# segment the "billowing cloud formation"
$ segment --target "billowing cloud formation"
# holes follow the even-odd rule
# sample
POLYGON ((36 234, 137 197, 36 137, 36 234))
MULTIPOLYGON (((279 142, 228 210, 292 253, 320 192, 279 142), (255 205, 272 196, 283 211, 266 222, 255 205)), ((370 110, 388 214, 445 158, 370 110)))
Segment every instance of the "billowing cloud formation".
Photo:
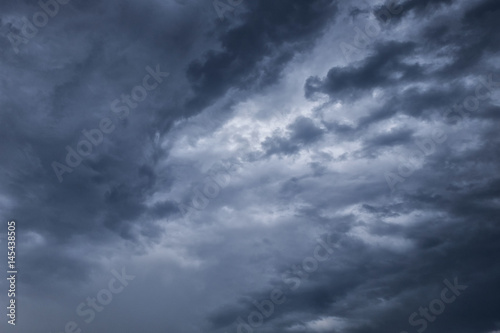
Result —
POLYGON ((0 206, 2 221, 16 220, 18 228, 19 302, 17 326, 1 322, 2 331, 63 331, 74 322, 82 331, 211 332, 341 332, 345 333, 394 332, 494 332, 500 330, 496 309, 500 271, 497 264, 500 184, 498 165, 500 83, 498 25, 500 6, 496 1, 329 1, 325 0, 209 1, 56 1, 0 3, 2 86, 0 120, 1 181, 0 206))

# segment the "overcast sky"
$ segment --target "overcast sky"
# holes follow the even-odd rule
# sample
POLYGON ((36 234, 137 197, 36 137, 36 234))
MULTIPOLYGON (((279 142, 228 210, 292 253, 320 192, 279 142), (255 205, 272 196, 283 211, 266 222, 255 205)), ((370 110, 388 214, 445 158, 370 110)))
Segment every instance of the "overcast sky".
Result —
MULTIPOLYGON (((13 327, 2 312, 0 332, 185 333, 300 333, 333 332, 344 333, 415 332, 500 333, 500 266, 498 261, 500 248, 500 134, 500 2, 496 0, 412 0, 386 1, 284 0, 68 0, 21 0, 0 2, 0 200, 1 240, 5 255, 0 266, 5 270, 7 221, 17 221, 17 322, 13 327), (97 297, 95 308, 86 302, 97 297)), ((1 307, 7 306, 7 280, 0 280, 1 307)))

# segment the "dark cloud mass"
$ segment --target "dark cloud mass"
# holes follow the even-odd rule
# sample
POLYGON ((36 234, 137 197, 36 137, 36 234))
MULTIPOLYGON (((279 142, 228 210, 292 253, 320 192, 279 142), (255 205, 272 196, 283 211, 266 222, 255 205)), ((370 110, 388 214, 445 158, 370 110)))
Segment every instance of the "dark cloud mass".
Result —
MULTIPOLYGON (((376 0, 372 1, 300 0, 114 0, 106 1, 56 0, 0 2, 0 216, 4 222, 16 220, 17 308, 15 327, 3 314, 0 332, 83 332, 338 333, 415 332, 500 333, 499 299, 500 167, 500 36, 500 2, 493 0, 376 0)), ((8 306, 8 280, 0 282, 2 305, 8 306)), ((7 248, 7 226, 5 222, 0 241, 7 248)))

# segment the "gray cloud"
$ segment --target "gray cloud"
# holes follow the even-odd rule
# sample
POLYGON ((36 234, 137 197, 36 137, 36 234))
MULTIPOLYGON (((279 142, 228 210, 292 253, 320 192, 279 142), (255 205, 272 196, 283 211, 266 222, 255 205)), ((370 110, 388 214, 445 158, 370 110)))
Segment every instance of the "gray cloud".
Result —
POLYGON ((0 70, 2 74, 0 124, 0 214, 3 220, 16 220, 18 226, 19 302, 17 327, 1 322, 2 331, 62 331, 66 322, 76 320, 83 331, 212 332, 238 332, 238 317, 248 323, 248 318, 276 287, 285 290, 286 302, 275 307, 254 332, 334 332, 353 333, 418 331, 419 325, 409 322, 410 315, 439 297, 445 281, 456 279, 469 287, 424 329, 428 333, 445 331, 490 333, 500 330, 496 309, 500 273, 497 262, 499 228, 498 127, 499 96, 498 35, 499 4, 494 0, 458 1, 341 2, 322 0, 244 1, 221 21, 211 1, 70 1, 26 42, 13 47, 12 36, 27 30, 26 21, 42 10, 37 0, 0 3, 0 70), (124 267, 137 278, 88 326, 75 312, 76 306, 108 285, 111 270, 124 267), (192 201, 194 193, 213 176, 211 167, 221 161, 238 161, 238 166, 206 207, 185 219, 178 203, 192 201), (66 164, 67 147, 76 150, 86 131, 96 128, 107 117, 115 127, 60 183, 51 163, 66 164), (156 64, 169 75, 136 106, 127 105, 128 115, 113 111, 112 102, 118 99, 124 108, 128 97, 156 64), (345 59, 338 44, 351 39, 352 27, 365 27, 367 22, 380 24, 381 30, 351 59, 345 59), (336 242, 333 254, 310 273, 302 265, 326 234, 336 242), (389 172, 398 175, 409 160, 412 168, 392 193, 384 175, 389 172), (384 24, 379 13, 389 6, 401 6, 401 12, 384 24), (432 141, 438 131, 445 140, 432 141))

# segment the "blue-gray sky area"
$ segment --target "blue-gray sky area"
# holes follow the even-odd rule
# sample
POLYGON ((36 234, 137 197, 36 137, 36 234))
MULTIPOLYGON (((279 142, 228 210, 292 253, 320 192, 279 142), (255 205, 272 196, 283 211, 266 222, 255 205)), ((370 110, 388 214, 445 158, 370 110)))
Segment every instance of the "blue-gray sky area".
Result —
POLYGON ((0 267, 7 274, 7 221, 16 221, 16 326, 7 323, 9 280, 0 279, 1 332, 186 333, 414 333, 500 333, 500 241, 500 66, 500 2, 496 0, 350 0, 20 0, 0 2, 0 222, 0 242, 5 254, 0 267))

